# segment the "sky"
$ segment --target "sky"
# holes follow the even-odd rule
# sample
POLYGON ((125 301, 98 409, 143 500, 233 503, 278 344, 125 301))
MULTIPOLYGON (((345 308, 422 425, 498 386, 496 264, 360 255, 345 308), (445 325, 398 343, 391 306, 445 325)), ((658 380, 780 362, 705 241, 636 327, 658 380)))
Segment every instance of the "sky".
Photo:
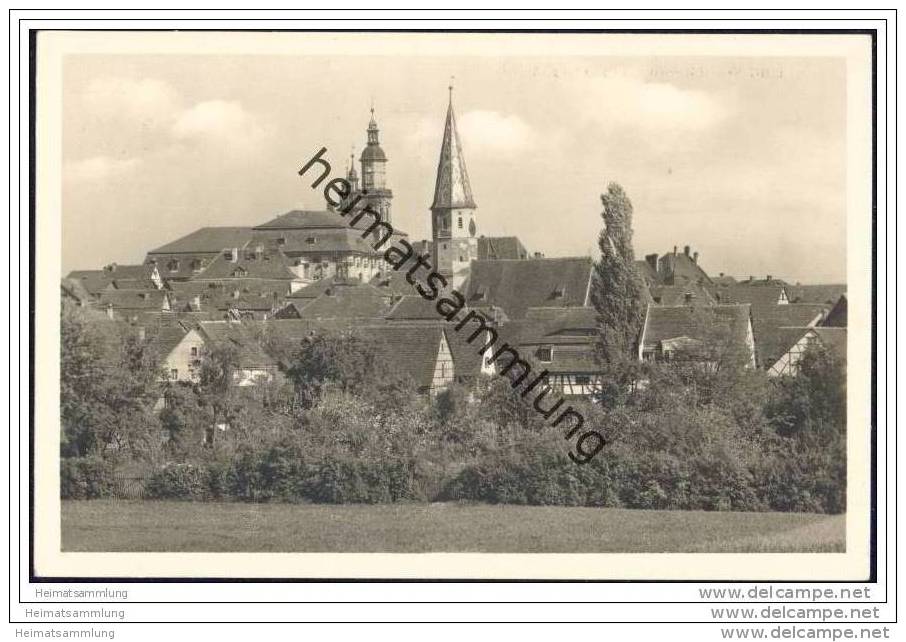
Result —
POLYGON ((393 224, 415 239, 430 238, 429 213, 450 85, 477 212, 479 235, 517 235, 529 249, 550 256, 597 255, 596 240, 601 227, 600 197, 609 182, 620 183, 632 201, 636 258, 690 245, 708 274, 772 276, 803 283, 844 282, 846 277, 846 69, 842 58, 820 58, 425 56, 133 55, 72 55, 65 58, 63 80, 63 271, 142 262, 146 252, 203 226, 257 225, 293 208, 323 209, 323 195, 298 177, 297 170, 324 145, 336 176, 344 175, 351 151, 361 153, 372 103, 387 159, 388 186, 393 190, 393 224))

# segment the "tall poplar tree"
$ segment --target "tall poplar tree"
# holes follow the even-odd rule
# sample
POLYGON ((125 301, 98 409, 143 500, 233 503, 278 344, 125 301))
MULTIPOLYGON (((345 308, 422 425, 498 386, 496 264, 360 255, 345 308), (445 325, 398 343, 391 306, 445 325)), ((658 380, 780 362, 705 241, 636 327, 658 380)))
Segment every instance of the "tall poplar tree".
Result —
POLYGON ((604 224, 598 242, 601 255, 595 266, 592 294, 592 301, 598 313, 599 343, 599 352, 602 363, 613 367, 635 360, 636 345, 644 318, 645 304, 643 297, 644 286, 636 269, 632 240, 632 203, 618 183, 609 183, 606 194, 601 195, 603 210, 601 214, 604 224))

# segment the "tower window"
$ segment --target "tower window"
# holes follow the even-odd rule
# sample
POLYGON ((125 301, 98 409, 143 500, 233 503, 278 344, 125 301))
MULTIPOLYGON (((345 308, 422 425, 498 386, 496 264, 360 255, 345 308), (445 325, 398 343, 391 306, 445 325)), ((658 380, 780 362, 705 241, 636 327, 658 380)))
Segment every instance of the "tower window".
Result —
POLYGON ((458 228, 461 229, 463 228, 463 223, 461 215, 459 218, 458 216, 458 228))

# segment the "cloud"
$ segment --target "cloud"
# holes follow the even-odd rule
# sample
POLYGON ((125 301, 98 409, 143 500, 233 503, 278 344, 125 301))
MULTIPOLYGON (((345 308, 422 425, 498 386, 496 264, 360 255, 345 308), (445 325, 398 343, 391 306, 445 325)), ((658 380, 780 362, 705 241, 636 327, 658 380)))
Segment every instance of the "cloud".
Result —
POLYGON ((72 182, 97 182, 120 176, 133 170, 140 164, 139 160, 134 158, 124 159, 117 159, 105 156, 97 156, 86 159, 65 163, 63 169, 63 179, 72 182))
POLYGON ((460 118, 458 123, 460 134, 460 138, 468 140, 467 149, 497 153, 506 153, 522 151, 532 146, 535 141, 535 135, 530 126, 525 123, 519 116, 502 114, 496 111, 480 110, 474 110, 466 113, 460 118))
POLYGON ((610 128, 629 127, 657 133, 675 133, 705 130, 723 121, 729 115, 729 106, 718 96, 700 90, 684 89, 670 83, 646 81, 634 74, 616 74, 583 81, 574 86, 573 93, 582 95, 576 101, 586 118, 602 126, 610 128))
POLYGON ((174 137, 183 141, 215 142, 226 143, 232 146, 250 147, 260 143, 267 134, 267 130, 237 101, 212 100, 199 103, 181 113, 175 121, 172 130, 174 137))
MULTIPOLYGON (((457 129, 466 154, 475 154, 488 153, 502 156, 523 151, 534 146, 537 140, 537 135, 529 125, 520 117, 514 114, 506 114, 489 110, 471 110, 457 117, 457 129)), ((438 122, 437 118, 421 118, 410 130, 409 137, 415 148, 420 149, 428 148, 439 151, 443 135, 443 121, 438 122)))
POLYGON ((113 77, 106 77, 92 80, 83 91, 83 100, 88 113, 99 117, 142 121, 143 124, 169 122, 181 108, 181 100, 177 91, 167 83, 152 78, 132 79, 113 77))

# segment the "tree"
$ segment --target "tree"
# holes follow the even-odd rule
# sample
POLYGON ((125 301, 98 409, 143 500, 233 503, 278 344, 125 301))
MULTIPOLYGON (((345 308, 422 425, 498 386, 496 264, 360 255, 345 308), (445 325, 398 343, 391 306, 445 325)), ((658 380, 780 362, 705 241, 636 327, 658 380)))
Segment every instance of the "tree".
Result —
POLYGON ((600 197, 604 208, 601 216, 604 223, 598 242, 601 255, 595 265, 592 288, 592 300, 598 315, 599 339, 599 355, 602 362, 616 369, 634 361, 634 353, 644 317, 643 284, 637 272, 632 244, 632 204, 620 185, 610 182, 606 193, 600 197))
POLYGON ((134 458, 146 458, 159 447, 159 425, 152 408, 159 398, 157 380, 158 374, 157 365, 145 342, 139 339, 132 328, 98 314, 65 304, 61 312, 61 455, 66 456, 109 455, 128 455, 134 458))
POLYGON ((386 352, 381 349, 380 338, 362 332, 348 331, 325 331, 304 338, 297 346, 288 349, 284 347, 275 351, 282 354, 281 361, 283 370, 294 385, 297 398, 302 407, 308 408, 315 404, 325 389, 332 389, 364 397, 384 405, 396 403, 401 399, 415 394, 414 385, 408 378, 389 369, 383 359, 386 352))

